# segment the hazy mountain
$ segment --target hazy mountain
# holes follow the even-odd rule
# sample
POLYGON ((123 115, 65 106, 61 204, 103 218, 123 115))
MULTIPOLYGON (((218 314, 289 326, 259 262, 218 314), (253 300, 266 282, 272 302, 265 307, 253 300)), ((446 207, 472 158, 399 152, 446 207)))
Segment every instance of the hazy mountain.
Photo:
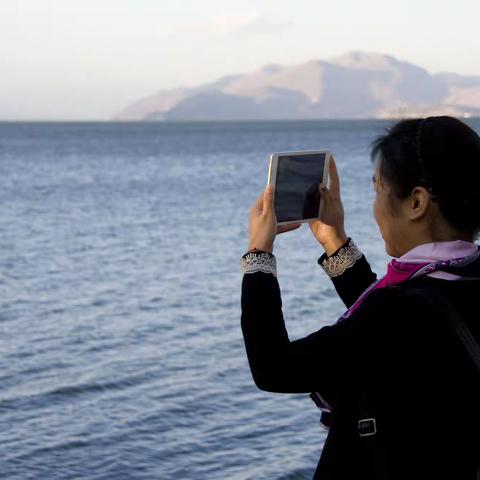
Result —
POLYGON ((442 113, 460 116, 480 115, 480 76, 463 76, 453 73, 431 74, 420 66, 398 60, 391 56, 374 53, 354 51, 326 60, 313 60, 302 64, 287 66, 271 64, 251 73, 226 76, 215 82, 192 88, 180 88, 161 91, 128 106, 113 118, 117 120, 207 120, 359 118, 411 116, 442 113))

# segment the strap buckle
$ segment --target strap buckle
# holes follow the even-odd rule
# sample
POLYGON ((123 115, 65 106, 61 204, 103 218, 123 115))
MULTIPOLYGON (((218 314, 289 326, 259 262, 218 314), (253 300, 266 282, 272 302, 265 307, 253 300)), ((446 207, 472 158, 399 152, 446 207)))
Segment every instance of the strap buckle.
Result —
POLYGON ((363 418, 358 421, 357 427, 359 435, 360 436, 362 437, 374 435, 377 433, 376 424, 376 419, 374 418, 363 418))
POLYGON ((327 430, 330 428, 331 424, 331 413, 325 410, 326 411, 322 411, 320 420, 319 421, 320 425, 323 429, 327 430))

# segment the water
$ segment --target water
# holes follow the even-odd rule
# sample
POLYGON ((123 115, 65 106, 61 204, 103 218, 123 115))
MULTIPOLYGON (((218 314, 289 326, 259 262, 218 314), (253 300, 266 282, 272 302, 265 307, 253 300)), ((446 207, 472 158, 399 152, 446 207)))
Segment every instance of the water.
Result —
MULTIPOLYGON (((277 394, 259 391, 251 378, 240 328, 240 258, 248 246, 248 209, 266 184, 268 157, 272 151, 329 148, 334 152, 340 174, 347 229, 378 274, 384 274, 388 260, 372 211, 373 194, 368 144, 390 121, 325 121, 321 122, 263 122, 167 124, 51 123, 0 124, 0 452, 0 477, 7 479, 274 479, 309 479, 313 475, 326 435, 318 424, 318 411, 306 394, 277 394)), ((335 321, 345 310, 330 281, 316 261, 323 251, 304 224, 300 229, 277 236, 275 247, 284 318, 292 341, 335 321)))

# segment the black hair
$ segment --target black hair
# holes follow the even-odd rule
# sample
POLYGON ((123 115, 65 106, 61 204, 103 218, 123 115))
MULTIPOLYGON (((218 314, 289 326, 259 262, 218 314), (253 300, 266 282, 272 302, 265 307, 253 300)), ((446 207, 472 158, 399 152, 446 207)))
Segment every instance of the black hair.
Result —
POLYGON ((474 240, 480 233, 480 137, 473 129, 458 119, 448 116, 431 117, 400 120, 371 142, 371 159, 374 163, 379 156, 381 176, 386 178, 392 189, 392 193, 399 199, 406 199, 415 186, 424 186, 430 192, 432 200, 438 203, 440 212, 455 230, 470 234, 474 240))

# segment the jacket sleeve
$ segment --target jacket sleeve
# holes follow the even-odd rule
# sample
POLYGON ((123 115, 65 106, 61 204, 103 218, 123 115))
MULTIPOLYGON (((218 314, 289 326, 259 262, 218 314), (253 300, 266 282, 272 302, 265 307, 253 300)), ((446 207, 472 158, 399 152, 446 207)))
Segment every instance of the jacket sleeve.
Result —
POLYGON ((317 262, 323 269, 331 279, 337 292, 348 309, 357 299, 363 291, 377 279, 377 275, 372 270, 364 254, 358 248, 352 239, 349 236, 347 242, 330 256, 325 253, 320 256, 317 262))
POLYGON ((355 378, 355 366, 361 353, 363 338, 370 335, 373 330, 364 323, 378 311, 378 304, 375 300, 376 291, 367 297, 361 307, 351 316, 341 322, 326 326, 301 339, 290 341, 283 319, 281 293, 276 274, 275 258, 272 254, 258 253, 253 263, 245 258, 254 258, 252 254, 242 257, 243 271, 241 298, 241 326, 247 355, 253 379, 258 388, 266 391, 284 393, 306 393, 314 391, 324 393, 326 398, 332 398, 329 393, 340 389, 355 378))

